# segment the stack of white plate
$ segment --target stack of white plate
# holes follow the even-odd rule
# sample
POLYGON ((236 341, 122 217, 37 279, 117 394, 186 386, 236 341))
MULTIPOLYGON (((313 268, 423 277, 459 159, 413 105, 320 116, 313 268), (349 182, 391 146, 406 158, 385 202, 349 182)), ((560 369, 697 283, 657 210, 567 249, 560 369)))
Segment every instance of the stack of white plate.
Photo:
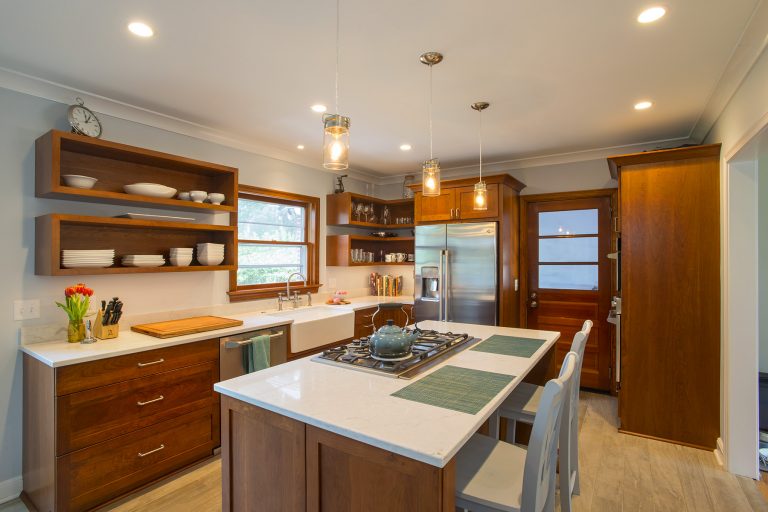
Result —
POLYGON ((62 266, 65 268, 104 268, 113 265, 115 249, 108 249, 106 250, 62 250, 62 266))
POLYGON ((224 244, 206 243, 199 243, 197 246, 197 260, 201 265, 208 266, 213 266, 221 264, 224 259, 224 244))
POLYGON ((165 259, 163 255, 126 255, 122 257, 122 266, 143 267, 157 267, 165 265, 165 259))
POLYGON ((193 248, 170 248, 170 259, 171 265, 176 266, 188 266, 191 264, 193 257, 193 248))

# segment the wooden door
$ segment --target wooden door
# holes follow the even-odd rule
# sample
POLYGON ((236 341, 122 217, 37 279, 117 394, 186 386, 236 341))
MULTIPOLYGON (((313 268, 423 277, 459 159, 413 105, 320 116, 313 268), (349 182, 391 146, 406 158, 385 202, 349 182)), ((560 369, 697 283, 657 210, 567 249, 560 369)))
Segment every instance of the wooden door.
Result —
POLYGON ((556 363, 558 369, 570 348, 574 335, 588 318, 594 323, 585 351, 581 381, 583 387, 604 390, 610 390, 612 369, 610 328, 607 319, 610 307, 611 281, 611 260, 607 258, 611 245, 611 223, 610 192, 602 196, 563 200, 561 194, 550 200, 541 195, 541 200, 527 201, 526 222, 527 270, 525 292, 527 293, 526 326, 531 329, 561 331, 561 337, 556 346, 556 363))
POLYGON ((497 184, 487 184, 487 209, 480 211, 474 210, 474 186, 457 188, 455 192, 457 196, 456 200, 458 211, 456 216, 461 219, 494 219, 498 217, 499 213, 498 199, 499 191, 497 184))
POLYGON ((415 219, 416 223, 447 221, 454 219, 456 207, 456 196, 453 189, 449 188, 443 188, 440 195, 435 197, 426 197, 420 192, 415 193, 415 219))

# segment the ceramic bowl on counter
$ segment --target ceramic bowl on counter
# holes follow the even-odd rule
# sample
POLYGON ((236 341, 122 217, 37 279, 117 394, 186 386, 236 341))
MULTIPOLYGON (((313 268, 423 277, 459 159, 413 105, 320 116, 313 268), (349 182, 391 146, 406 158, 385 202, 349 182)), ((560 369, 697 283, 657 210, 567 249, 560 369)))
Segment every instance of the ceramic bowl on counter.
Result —
POLYGON ((192 200, 196 203, 201 203, 208 197, 208 193, 205 191, 194 190, 189 192, 189 195, 192 200))
POLYGON ((134 183, 136 184, 125 185, 124 190, 126 193, 151 197, 168 198, 174 197, 177 191, 176 189, 159 184, 151 183, 134 183))
POLYGON ((61 175, 65 185, 70 187, 82 189, 92 189, 98 180, 95 178, 87 176, 66 174, 67 175, 61 175))
POLYGON ((207 197, 208 201, 212 204, 216 205, 220 205, 224 202, 225 198, 225 195, 220 193, 210 193, 207 197))

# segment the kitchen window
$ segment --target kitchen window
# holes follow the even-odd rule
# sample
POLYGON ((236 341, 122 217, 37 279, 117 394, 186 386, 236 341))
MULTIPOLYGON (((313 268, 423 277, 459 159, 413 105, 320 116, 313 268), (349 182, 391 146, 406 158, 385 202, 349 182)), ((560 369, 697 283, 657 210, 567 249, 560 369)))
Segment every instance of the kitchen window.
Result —
POLYGON ((241 185, 239 186, 237 219, 238 233, 238 246, 237 269, 230 274, 230 301, 238 301, 276 297, 278 293, 285 291, 285 284, 289 275, 297 271, 307 277, 307 283, 302 283, 300 278, 293 277, 291 289, 301 292, 317 292, 319 286, 319 250, 318 246, 319 232, 319 198, 241 185))

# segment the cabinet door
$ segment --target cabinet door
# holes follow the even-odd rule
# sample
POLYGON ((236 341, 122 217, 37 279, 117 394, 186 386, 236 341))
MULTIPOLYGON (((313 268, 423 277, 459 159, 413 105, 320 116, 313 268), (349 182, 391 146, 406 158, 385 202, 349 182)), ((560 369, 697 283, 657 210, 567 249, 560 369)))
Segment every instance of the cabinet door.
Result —
POLYGON ((456 208, 456 197, 453 189, 443 189, 440 195, 435 197, 426 197, 420 192, 416 193, 415 198, 415 220, 417 224, 420 223, 442 221, 452 220, 454 217, 454 212, 456 208))
POLYGON ((479 219, 496 218, 499 214, 498 200, 499 192, 497 184, 487 184, 487 210, 479 211, 474 210, 474 186, 457 188, 455 192, 457 196, 457 205, 458 211, 456 216, 461 219, 479 219))

